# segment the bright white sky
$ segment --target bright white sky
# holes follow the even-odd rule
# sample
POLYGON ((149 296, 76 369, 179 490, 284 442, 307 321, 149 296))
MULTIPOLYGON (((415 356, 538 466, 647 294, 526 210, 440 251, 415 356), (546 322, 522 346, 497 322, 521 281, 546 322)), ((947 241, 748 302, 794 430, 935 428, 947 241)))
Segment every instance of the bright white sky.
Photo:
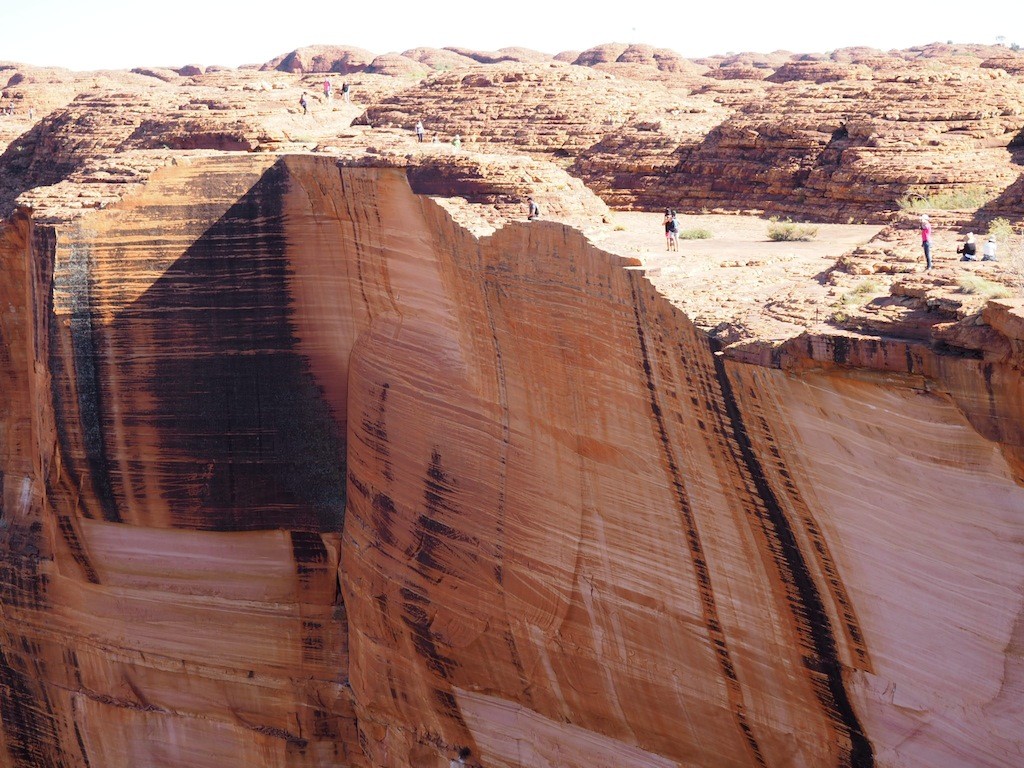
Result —
POLYGON ((143 66, 222 65, 261 63, 299 47, 314 44, 354 45, 376 53, 399 52, 414 47, 462 46, 484 51, 517 45, 552 54, 608 42, 641 43, 670 48, 689 58, 729 52, 787 50, 797 52, 822 52, 840 47, 864 45, 886 50, 936 42, 1024 44, 1024 14, 1016 0, 933 0, 927 3, 892 0, 803 0, 706 2, 689 5, 679 0, 529 0, 457 2, 450 0, 346 0, 268 3, 263 0, 176 0, 169 2, 110 0, 7 0, 0 15, 0 60, 84 70, 143 66))

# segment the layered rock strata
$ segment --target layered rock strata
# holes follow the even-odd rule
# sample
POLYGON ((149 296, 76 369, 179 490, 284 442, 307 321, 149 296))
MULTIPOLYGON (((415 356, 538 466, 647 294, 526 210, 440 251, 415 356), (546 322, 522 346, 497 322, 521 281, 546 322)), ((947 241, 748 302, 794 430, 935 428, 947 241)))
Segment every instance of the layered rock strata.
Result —
MULTIPOLYGON (((571 170, 613 205, 652 208, 669 206, 682 210, 757 208, 773 213, 835 221, 882 220, 908 198, 927 199, 946 196, 980 199, 958 204, 965 209, 979 207, 981 199, 992 200, 991 214, 1016 216, 1012 202, 999 199, 1001 194, 1020 179, 1018 144, 1024 110, 1022 82, 1001 70, 961 67, 940 72, 931 66, 890 63, 873 71, 861 64, 794 62, 779 68, 766 82, 759 73, 746 92, 729 92, 735 111, 708 131, 691 121, 684 131, 672 119, 610 133, 580 155, 571 170), (627 161, 626 147, 633 149, 634 157, 627 161)), ((713 95, 721 85, 697 89, 697 96, 713 95)), ((728 76, 724 67, 717 76, 728 76)))
POLYGON ((1021 753, 1021 510, 1024 505, 1024 414, 1020 413, 1022 310, 1019 302, 991 305, 983 319, 1001 354, 820 330, 772 347, 722 349, 639 270, 557 221, 515 222, 482 237, 458 223, 466 211, 416 192, 415 167, 360 167, 325 156, 234 153, 163 164, 102 209, 70 211, 56 205, 63 188, 37 191, 3 228, 3 401, 0 656, 2 745, 11 766, 445 766, 455 746, 470 745, 482 766, 1004 766, 1021 753))
POLYGON ((833 222, 888 221, 908 202, 935 201, 935 208, 973 211, 983 206, 984 219, 1018 216, 1024 99, 1021 54, 998 46, 936 46, 883 53, 869 49, 845 49, 828 56, 781 52, 686 60, 671 52, 642 45, 610 44, 558 58, 514 48, 488 53, 464 49, 416 49, 384 56, 346 46, 313 46, 275 58, 260 71, 209 67, 139 68, 133 73, 74 73, 2 64, 0 105, 17 107, 15 116, 0 115, 0 148, 11 142, 2 167, 1 210, 28 186, 53 183, 69 173, 69 153, 87 157, 133 147, 243 151, 308 150, 346 138, 361 151, 400 131, 411 144, 413 126, 422 119, 430 136, 447 145, 458 133, 464 146, 493 154, 527 155, 561 165, 615 207, 647 210, 671 207, 689 212, 743 210, 833 222), (323 78, 348 82, 354 89, 350 102, 323 96, 323 78), (31 164, 38 152, 47 166, 23 185, 6 174, 31 164), (308 92, 308 115, 298 106, 302 91, 308 92))

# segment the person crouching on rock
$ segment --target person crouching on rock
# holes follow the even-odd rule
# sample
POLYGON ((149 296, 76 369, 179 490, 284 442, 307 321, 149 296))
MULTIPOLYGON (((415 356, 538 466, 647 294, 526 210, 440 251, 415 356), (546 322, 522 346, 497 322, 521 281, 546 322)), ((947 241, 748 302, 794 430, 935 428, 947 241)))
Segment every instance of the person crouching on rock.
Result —
POLYGON ((964 241, 959 248, 958 246, 956 253, 962 254, 962 261, 977 261, 977 253, 974 232, 969 232, 966 236, 964 241))
POLYGON ((983 247, 983 261, 997 261, 996 257, 997 245, 995 235, 990 236, 983 247))
POLYGON ((538 218, 540 214, 539 207, 532 197, 529 197, 527 202, 528 208, 528 220, 532 221, 538 218))

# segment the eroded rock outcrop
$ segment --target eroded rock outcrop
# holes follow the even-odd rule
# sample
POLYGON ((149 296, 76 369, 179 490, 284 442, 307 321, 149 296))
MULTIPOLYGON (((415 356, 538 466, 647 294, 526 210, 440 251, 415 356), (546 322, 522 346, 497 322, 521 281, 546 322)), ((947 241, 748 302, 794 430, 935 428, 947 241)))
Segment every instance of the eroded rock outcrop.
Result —
MULTIPOLYGON (((739 95, 729 116, 709 130, 697 130, 694 122, 682 136, 675 122, 667 121, 655 130, 660 136, 639 141, 611 133, 580 155, 572 170, 610 202, 647 208, 667 205, 684 210, 754 208, 797 216, 814 215, 825 220, 883 220, 909 194, 922 198, 957 191, 997 197, 1020 177, 1020 169, 1011 151, 1024 113, 1024 91, 1019 80, 1007 77, 1004 71, 961 65, 941 70, 931 63, 910 63, 890 58, 888 67, 809 61, 792 62, 778 68, 766 81, 758 76, 757 89, 739 95), (633 147, 635 174, 627 173, 623 161, 626 146, 633 147)), ((1009 204, 997 208, 1004 215, 1014 215, 1009 204)), ((707 87, 698 94, 712 95, 707 87)))

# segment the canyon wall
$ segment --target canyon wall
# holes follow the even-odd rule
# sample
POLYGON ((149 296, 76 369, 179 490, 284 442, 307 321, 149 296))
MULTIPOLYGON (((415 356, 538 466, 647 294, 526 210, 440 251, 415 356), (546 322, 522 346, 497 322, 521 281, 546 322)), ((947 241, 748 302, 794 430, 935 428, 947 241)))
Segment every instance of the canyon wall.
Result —
POLYGON ((605 252, 561 222, 514 222, 481 237, 459 222, 460 207, 415 192, 417 172, 395 167, 355 167, 321 155, 238 154, 177 159, 114 205, 89 211, 19 210, 3 230, 0 549, 0 742, 5 765, 82 767, 445 766, 457 747, 468 744, 482 766, 654 766, 1007 766, 1020 759, 1024 710, 1022 519, 1024 484, 1020 367, 1024 324, 1019 302, 991 306, 985 328, 1002 341, 1000 356, 846 334, 801 336, 763 356, 720 349, 628 260, 605 252))

